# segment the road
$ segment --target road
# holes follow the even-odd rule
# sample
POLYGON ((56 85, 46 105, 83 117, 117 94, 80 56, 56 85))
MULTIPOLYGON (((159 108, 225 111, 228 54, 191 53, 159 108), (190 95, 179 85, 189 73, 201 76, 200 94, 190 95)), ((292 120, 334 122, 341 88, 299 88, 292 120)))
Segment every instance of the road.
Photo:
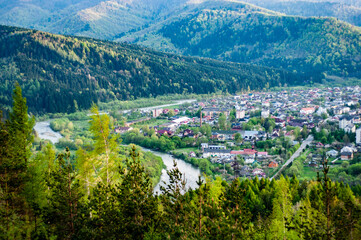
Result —
POLYGON ((285 168, 297 158, 306 146, 310 144, 313 140, 313 136, 311 135, 309 135, 307 139, 304 140, 300 147, 296 151, 286 162, 273 177, 270 178, 270 180, 271 180, 281 173, 285 168))

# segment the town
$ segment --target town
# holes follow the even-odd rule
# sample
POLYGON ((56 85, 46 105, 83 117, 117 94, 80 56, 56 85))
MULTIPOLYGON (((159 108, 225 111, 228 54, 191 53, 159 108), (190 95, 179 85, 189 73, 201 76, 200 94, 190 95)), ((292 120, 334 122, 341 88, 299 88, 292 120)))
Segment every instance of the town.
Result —
POLYGON ((290 176, 295 175, 299 177, 316 177, 316 172, 322 169, 324 156, 328 157, 328 165, 346 168, 360 160, 361 145, 361 87, 349 87, 339 88, 330 88, 296 89, 267 92, 248 92, 240 95, 212 98, 207 98, 180 105, 167 108, 157 108, 145 111, 139 110, 127 113, 128 119, 134 119, 114 128, 116 132, 120 134, 126 143, 134 143, 145 147, 172 153, 176 157, 187 161, 197 166, 208 175, 215 176, 219 175, 228 180, 238 177, 273 177, 281 172, 290 176))

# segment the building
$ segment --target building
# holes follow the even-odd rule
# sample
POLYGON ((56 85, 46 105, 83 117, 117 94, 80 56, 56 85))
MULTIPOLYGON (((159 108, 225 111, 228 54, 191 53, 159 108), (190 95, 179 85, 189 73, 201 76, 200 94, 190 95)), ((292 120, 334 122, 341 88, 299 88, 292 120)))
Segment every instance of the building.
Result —
POLYGON ((341 160, 351 160, 353 159, 353 155, 354 149, 350 147, 345 146, 345 148, 344 146, 341 150, 341 160))
POLYGON ((268 165, 269 168, 277 168, 278 167, 278 163, 275 161, 271 161, 268 165))
POLYGON ((236 119, 241 119, 245 118, 245 111, 243 110, 238 110, 240 111, 236 111, 236 119))
POLYGON ((268 110, 262 110, 261 115, 262 118, 268 118, 270 114, 270 111, 268 110))
POLYGON ((218 150, 212 149, 204 149, 203 155, 202 156, 203 158, 214 157, 222 157, 231 156, 231 150, 223 149, 216 149, 218 150))
POLYGON ((153 109, 152 112, 152 116, 155 117, 155 118, 159 116, 163 113, 163 109, 153 109))
POLYGON ((358 128, 356 131, 356 144, 361 144, 361 128, 358 128))
POLYGON ((340 129, 344 129, 347 125, 351 125, 352 123, 352 121, 353 117, 351 116, 343 116, 342 118, 341 116, 339 123, 339 127, 340 129))
POLYGON ((309 115, 314 113, 315 112, 315 108, 311 107, 307 108, 303 108, 300 110, 300 114, 303 115, 309 115))

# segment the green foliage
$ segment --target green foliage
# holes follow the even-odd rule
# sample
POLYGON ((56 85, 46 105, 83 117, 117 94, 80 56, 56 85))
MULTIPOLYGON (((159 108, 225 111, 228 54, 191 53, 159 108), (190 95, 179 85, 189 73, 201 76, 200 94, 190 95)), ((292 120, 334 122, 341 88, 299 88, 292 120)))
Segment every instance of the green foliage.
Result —
POLYGON ((30 111, 35 113, 49 113, 64 112, 71 113, 78 109, 89 109, 93 103, 153 97, 170 94, 187 94, 191 93, 206 94, 221 91, 232 93, 240 91, 250 85, 252 89, 262 89, 270 77, 276 79, 269 83, 273 86, 283 85, 286 81, 289 86, 295 84, 301 80, 295 74, 273 69, 243 64, 228 63, 207 59, 183 57, 157 52, 137 46, 124 43, 117 43, 83 38, 67 37, 36 31, 11 27, 0 26, 3 37, 0 41, 1 68, 5 71, 0 79, 0 89, 2 94, 0 98, 0 104, 4 106, 10 106, 11 98, 11 91, 16 80, 20 83, 28 100, 30 111))
MULTIPOLYGON (((348 76, 361 77, 357 66, 360 62, 357 58, 361 51, 360 40, 360 29, 344 22, 331 18, 309 17, 287 16, 236 1, 207 1, 185 9, 180 16, 175 17, 170 21, 160 22, 156 27, 152 27, 134 34, 136 37, 134 42, 162 50, 194 56, 199 56, 235 62, 258 64, 264 66, 270 66, 296 72, 303 75, 309 84, 320 82, 328 75, 335 75, 343 78, 348 76), (156 36, 157 42, 147 41, 151 36, 156 36)), ((274 81, 284 76, 280 75, 275 78, 270 78, 270 86, 274 85, 274 81)), ((252 81, 250 85, 252 90, 252 81)))

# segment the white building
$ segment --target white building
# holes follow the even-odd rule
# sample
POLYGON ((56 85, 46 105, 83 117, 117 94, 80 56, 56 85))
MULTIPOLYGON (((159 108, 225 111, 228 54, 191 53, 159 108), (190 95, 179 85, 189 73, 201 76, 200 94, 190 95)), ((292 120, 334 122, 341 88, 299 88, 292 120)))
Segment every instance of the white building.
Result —
POLYGON ((236 111, 236 119, 243 119, 245 116, 245 111, 243 110, 238 110, 240 111, 236 111))
POLYGON ((356 144, 361 144, 361 128, 358 128, 356 131, 356 144))
POLYGON ((262 110, 261 115, 262 118, 268 118, 270 114, 270 111, 268 110, 262 110))
POLYGON ((345 117, 340 118, 339 127, 341 129, 343 129, 347 126, 352 124, 352 117, 348 116, 343 116, 345 117))

